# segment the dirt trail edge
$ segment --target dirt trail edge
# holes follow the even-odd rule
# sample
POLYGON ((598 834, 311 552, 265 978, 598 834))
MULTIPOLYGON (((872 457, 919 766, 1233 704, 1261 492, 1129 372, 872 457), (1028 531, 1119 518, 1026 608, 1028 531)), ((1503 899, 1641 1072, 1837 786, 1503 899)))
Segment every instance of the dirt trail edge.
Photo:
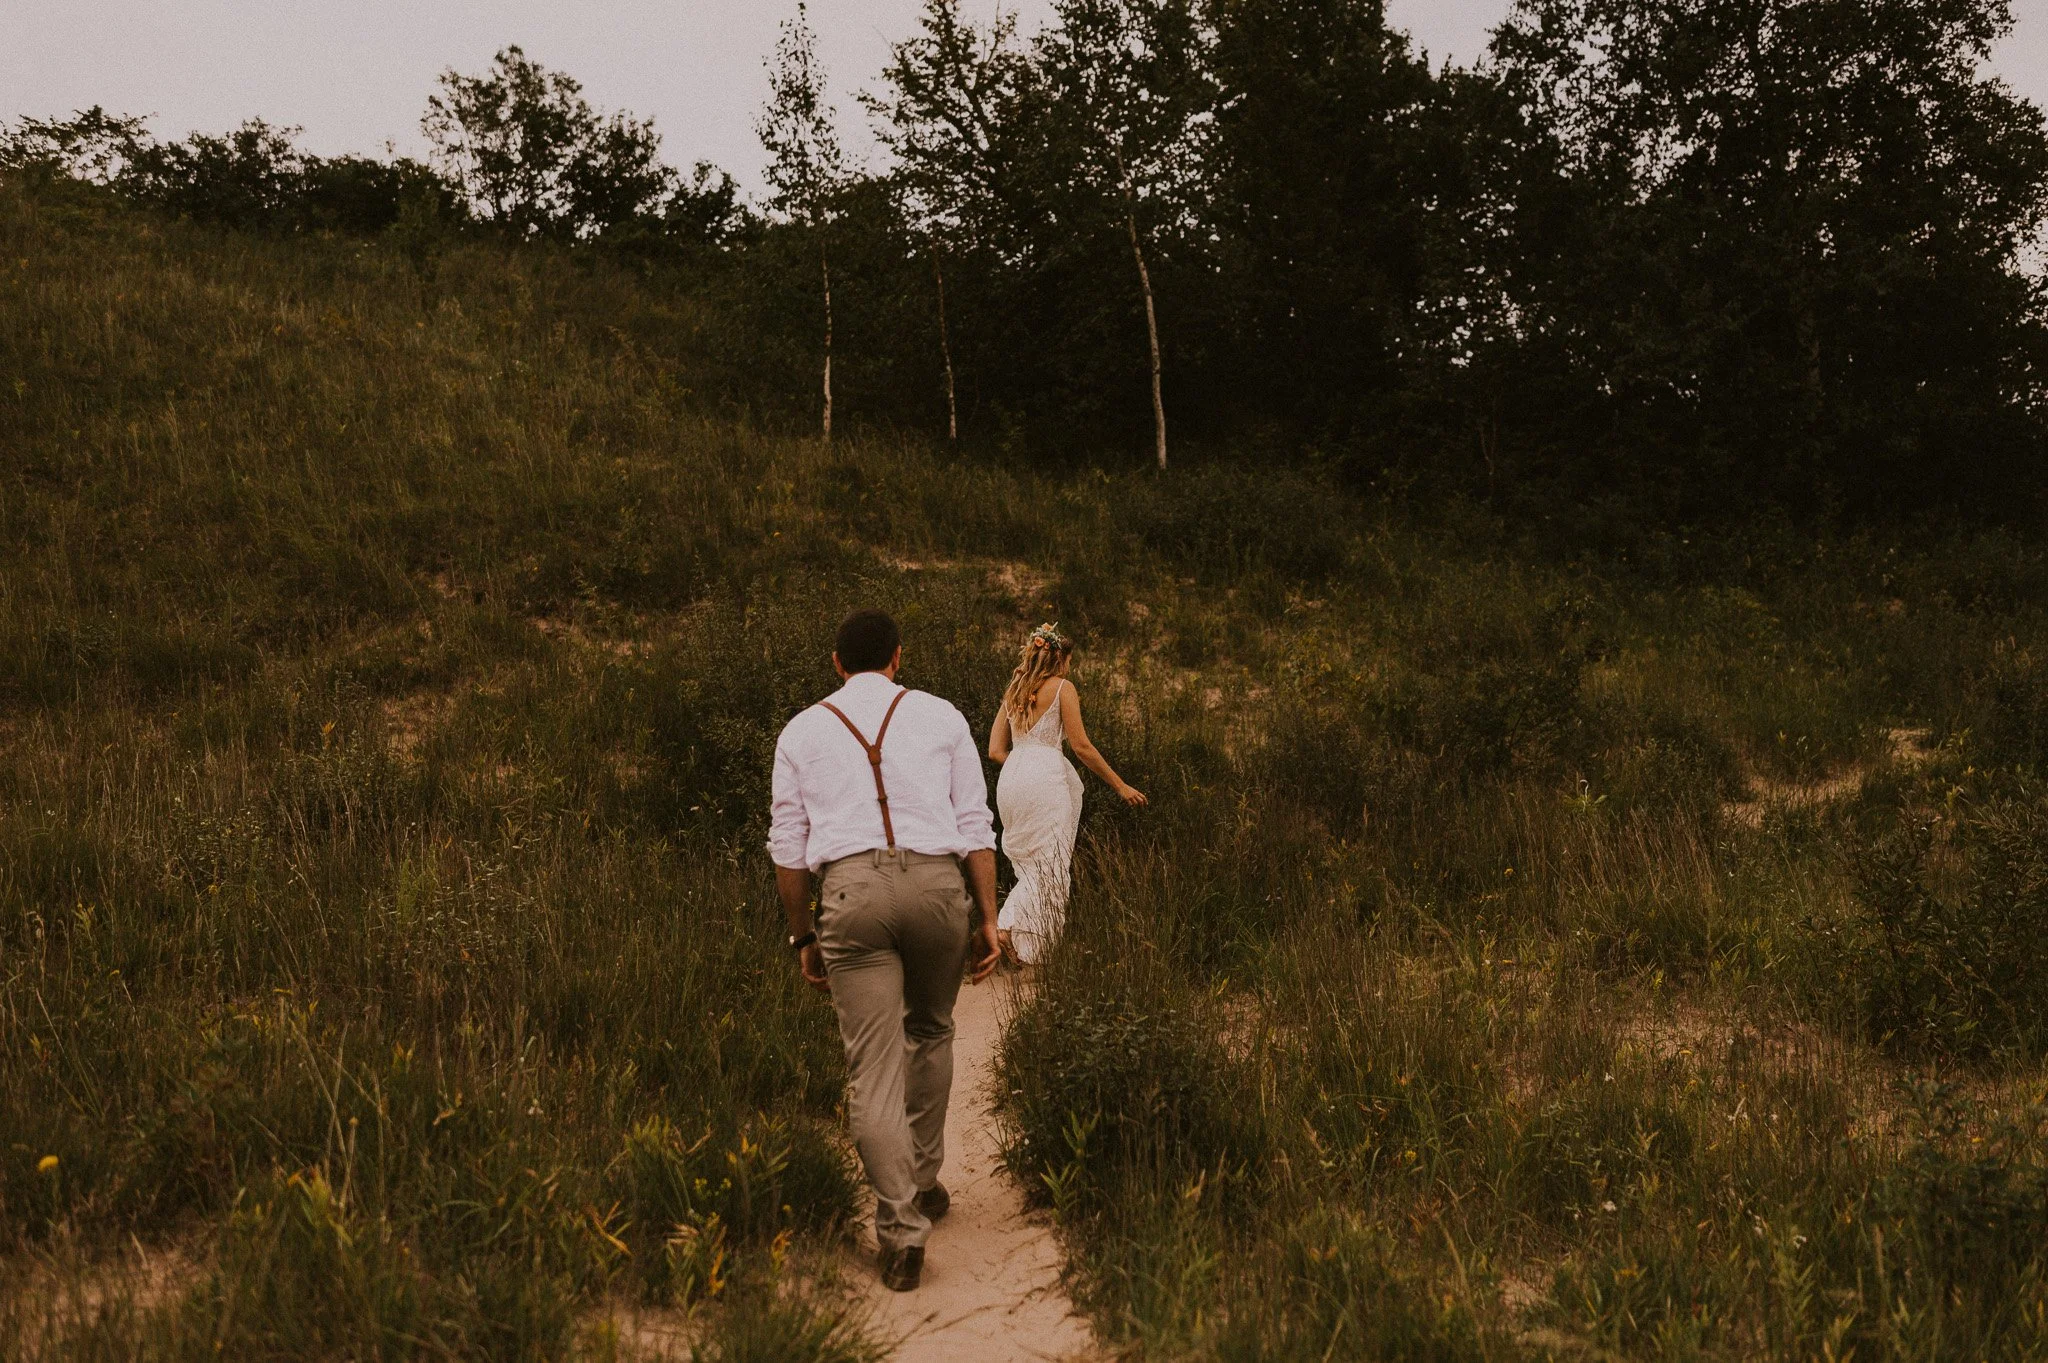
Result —
POLYGON ((952 1196, 951 1212, 932 1232, 920 1289, 899 1295, 882 1288, 874 1276, 872 1232, 864 1234, 864 1261, 853 1269, 869 1283, 873 1333, 886 1341, 901 1341, 893 1357, 900 1363, 928 1363, 971 1358, 977 1363, 1005 1363, 1009 1360, 1081 1360, 1096 1356, 1092 1336, 1061 1287, 1059 1246, 1043 1213, 1031 1211, 1000 1161, 990 1091, 1002 1016, 1017 1001, 1015 977, 998 976, 979 986, 963 985, 955 1010, 954 1083, 946 1130, 947 1151, 942 1180, 952 1196))

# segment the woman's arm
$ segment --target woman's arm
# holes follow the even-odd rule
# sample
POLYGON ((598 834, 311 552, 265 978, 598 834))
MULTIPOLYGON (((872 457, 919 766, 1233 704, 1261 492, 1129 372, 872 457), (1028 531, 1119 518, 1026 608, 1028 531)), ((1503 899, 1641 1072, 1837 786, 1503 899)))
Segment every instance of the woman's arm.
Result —
POLYGON ((1011 748, 1011 734, 1007 706, 999 706, 998 714, 992 724, 988 748, 988 757, 999 765, 1005 762, 1011 748))
POLYGON ((1142 806, 1148 802, 1144 794, 1124 782, 1088 738, 1083 721, 1077 692, 1070 682, 1061 689, 1062 723, 1066 737, 1076 757, 1112 787, 1127 804, 1142 806))

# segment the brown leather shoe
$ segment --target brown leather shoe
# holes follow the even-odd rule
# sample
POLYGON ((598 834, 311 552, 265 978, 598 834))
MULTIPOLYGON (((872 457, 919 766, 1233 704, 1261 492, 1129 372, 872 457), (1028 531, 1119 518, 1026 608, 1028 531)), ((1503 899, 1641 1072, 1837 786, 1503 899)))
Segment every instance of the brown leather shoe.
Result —
POLYGON ((942 1184, 935 1183, 931 1188, 920 1191, 914 1196, 914 1206, 930 1220, 934 1223, 944 1218, 950 1210, 950 1195, 942 1184))
POLYGON ((894 1250, 884 1248, 879 1252, 878 1263, 881 1281, 890 1290, 900 1292, 913 1291, 919 1286, 925 1251, 920 1245, 894 1250))

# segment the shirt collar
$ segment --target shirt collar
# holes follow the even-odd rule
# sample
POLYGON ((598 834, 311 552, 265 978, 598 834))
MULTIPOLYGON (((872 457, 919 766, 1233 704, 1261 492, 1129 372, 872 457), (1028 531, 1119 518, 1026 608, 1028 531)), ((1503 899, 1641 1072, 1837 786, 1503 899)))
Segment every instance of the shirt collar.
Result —
POLYGON ((880 690, 890 692, 903 688, 881 672, 869 671, 855 674, 847 679, 842 688, 842 694, 859 691, 880 690))

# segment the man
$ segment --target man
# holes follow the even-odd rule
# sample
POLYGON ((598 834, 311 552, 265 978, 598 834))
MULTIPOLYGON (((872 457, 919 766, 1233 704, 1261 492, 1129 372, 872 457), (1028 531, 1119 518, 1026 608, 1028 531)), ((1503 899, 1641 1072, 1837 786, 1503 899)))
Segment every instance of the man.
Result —
POLYGON ((979 753, 964 716, 949 702, 896 684, 902 648, 897 624, 880 610, 859 610, 838 626, 833 662, 845 685, 827 700, 797 715, 783 730, 775 750, 770 845, 793 948, 806 981, 833 997, 850 1070, 850 1118, 854 1139, 876 1197, 875 1224, 882 1281, 897 1292, 918 1286, 930 1224, 947 1212, 950 1198, 938 1181, 952 1074, 952 1011, 974 939, 973 981, 982 982, 997 965, 994 836, 979 753), (816 924, 811 912, 813 876, 820 878, 816 924))

